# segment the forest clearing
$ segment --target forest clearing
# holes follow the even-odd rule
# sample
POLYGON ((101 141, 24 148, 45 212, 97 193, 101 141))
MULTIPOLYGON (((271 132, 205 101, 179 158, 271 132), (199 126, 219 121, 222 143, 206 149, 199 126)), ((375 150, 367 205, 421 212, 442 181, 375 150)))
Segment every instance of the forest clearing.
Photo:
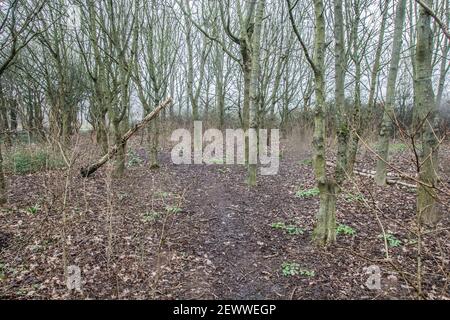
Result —
POLYGON ((60 299, 193 300, 387 300, 409 299, 450 300, 450 85, 447 74, 450 68, 450 0, 240 0, 236 1, 130 0, 8 0, 0 2, 0 300, 60 299))

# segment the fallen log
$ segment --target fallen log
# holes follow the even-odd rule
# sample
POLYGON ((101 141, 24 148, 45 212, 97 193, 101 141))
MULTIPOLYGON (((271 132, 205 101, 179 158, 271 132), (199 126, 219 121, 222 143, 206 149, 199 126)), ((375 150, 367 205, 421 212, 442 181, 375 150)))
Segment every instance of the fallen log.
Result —
MULTIPOLYGON (((388 173, 386 183, 389 184, 395 184, 400 185, 411 188, 415 188, 418 186, 399 180, 402 178, 391 173, 388 173)), ((363 169, 354 169, 353 173, 362 176, 368 177, 374 179, 375 177, 375 171, 371 171, 363 169)), ((328 161, 325 163, 329 166, 333 167, 337 166, 332 162, 328 161)))
POLYGON ((141 128, 143 127, 156 117, 160 111, 172 103, 172 99, 168 98, 158 106, 150 113, 146 116, 139 122, 130 129, 121 137, 121 142, 111 147, 107 154, 103 156, 96 162, 86 167, 81 168, 80 172, 82 177, 88 177, 91 175, 101 167, 117 153, 119 146, 125 144, 129 138, 141 128))
MULTIPOLYGON (((391 184, 391 185, 395 184, 404 186, 410 188, 416 188, 416 185, 411 184, 398 180, 401 178, 397 177, 387 177, 386 182, 387 184, 391 184)), ((369 173, 357 171, 354 171, 354 173, 361 176, 365 176, 374 179, 375 177, 375 175, 369 173)))

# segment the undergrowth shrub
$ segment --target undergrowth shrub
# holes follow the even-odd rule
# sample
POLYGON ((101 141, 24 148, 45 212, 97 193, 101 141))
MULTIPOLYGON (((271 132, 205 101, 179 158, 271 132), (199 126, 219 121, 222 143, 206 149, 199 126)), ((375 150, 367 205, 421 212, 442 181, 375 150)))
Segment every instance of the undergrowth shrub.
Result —
POLYGON ((5 170, 14 174, 24 175, 46 170, 53 170, 63 168, 65 164, 60 154, 56 152, 52 152, 45 149, 36 149, 21 147, 9 152, 5 152, 4 158, 4 166, 5 170))

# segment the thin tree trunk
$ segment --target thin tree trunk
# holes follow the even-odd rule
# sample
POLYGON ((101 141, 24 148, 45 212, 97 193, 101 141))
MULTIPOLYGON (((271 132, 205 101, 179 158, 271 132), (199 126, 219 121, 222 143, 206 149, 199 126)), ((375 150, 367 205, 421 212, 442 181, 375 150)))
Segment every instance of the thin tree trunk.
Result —
POLYGON ((125 152, 126 145, 126 141, 122 140, 120 121, 114 120, 113 123, 113 131, 114 141, 116 148, 114 163, 113 176, 116 177, 122 177, 124 173, 125 169, 126 151, 125 152))
POLYGON ((5 146, 9 148, 10 147, 12 146, 12 143, 10 131, 8 117, 8 103, 5 96, 4 97, 3 89, 0 84, 0 116, 1 124, 0 129, 1 127, 2 134, 4 141, 5 146))
MULTIPOLYGON (((254 26, 254 31, 252 37, 252 61, 251 72, 250 95, 251 106, 250 107, 250 128, 254 130, 257 136, 258 120, 259 113, 258 106, 258 91, 260 68, 260 48, 261 44, 262 22, 264 14, 265 4, 265 0, 259 0, 256 10, 254 26)), ((256 185, 257 164, 249 163, 248 170, 248 184, 252 186, 256 185)), ((256 147, 256 151, 260 148, 256 147)), ((259 139, 256 139, 257 144, 259 139)), ((257 159, 257 154, 255 158, 257 159)))
MULTIPOLYGON (((248 50, 247 45, 243 44, 242 50, 243 62, 243 75, 244 79, 243 100, 242 118, 243 126, 244 131, 247 132, 249 128, 250 124, 249 122, 250 118, 250 99, 251 73, 251 67, 252 63, 251 52, 248 50)), ((248 163, 249 155, 249 140, 247 135, 245 138, 245 162, 248 163)))
POLYGON ((3 170, 3 159, 1 145, 0 143, 0 205, 2 205, 6 203, 7 201, 7 194, 6 181, 5 176, 3 170))
POLYGON ((223 63, 223 53, 220 47, 217 47, 216 50, 215 62, 216 66, 215 65, 216 71, 216 83, 215 87, 216 93, 216 107, 218 112, 219 118, 219 128, 222 130, 225 124, 225 99, 223 87, 223 74, 224 70, 223 63))
POLYGON ((360 3, 358 2, 354 4, 355 8, 354 7, 355 20, 353 23, 353 28, 352 32, 353 38, 353 59, 355 66, 355 85, 354 102, 352 118, 352 129, 350 137, 348 150, 347 161, 347 175, 353 175, 353 170, 356 159, 358 148, 360 132, 360 124, 361 120, 360 116, 361 104, 361 56, 364 52, 360 52, 360 48, 358 40, 360 17, 360 3))
MULTIPOLYGON (((450 47, 450 43, 449 39, 445 37, 442 52, 442 58, 440 66, 440 72, 438 85, 438 89, 436 97, 436 105, 438 109, 441 107, 442 98, 444 90, 446 77, 449 69, 449 65, 447 57, 450 47)), ((446 15, 446 20, 448 26, 450 23, 450 1, 446 1, 445 9, 446 15)))
MULTIPOLYGON (((371 74, 371 76, 368 103, 368 109, 370 113, 373 112, 375 101, 376 91, 378 80, 378 76, 380 68, 380 62, 382 50, 383 48, 385 31, 388 14, 388 10, 389 0, 386 0, 381 23, 379 37, 376 51, 375 58, 371 74)), ((371 120, 369 117, 369 121, 371 120)))
POLYGON ((13 99, 10 110, 10 124, 11 132, 16 135, 18 126, 17 113, 17 101, 13 99))
MULTIPOLYGON (((159 168, 158 153, 159 146, 160 126, 161 117, 158 115, 152 123, 150 123, 148 133, 149 137, 148 137, 150 144, 150 152, 149 161, 150 169, 155 169, 159 168)), ((155 105, 159 105, 159 100, 158 97, 155 101, 155 105)))
POLYGON ((345 60, 344 37, 343 0, 334 0, 334 26, 335 52, 335 107, 337 114, 337 163, 335 174, 336 182, 340 185, 345 179, 345 174, 347 167, 347 153, 349 133, 345 102, 345 93, 344 89, 345 85, 345 60))
POLYGON ((387 174, 386 163, 388 161, 389 149, 389 141, 391 137, 393 129, 394 110, 396 85, 402 45, 402 34, 405 17, 406 5, 406 0, 402 0, 398 2, 396 9, 395 25, 390 67, 388 78, 386 100, 381 127, 379 134, 378 147, 378 153, 380 157, 377 162, 375 180, 378 185, 386 185, 386 178, 387 174))

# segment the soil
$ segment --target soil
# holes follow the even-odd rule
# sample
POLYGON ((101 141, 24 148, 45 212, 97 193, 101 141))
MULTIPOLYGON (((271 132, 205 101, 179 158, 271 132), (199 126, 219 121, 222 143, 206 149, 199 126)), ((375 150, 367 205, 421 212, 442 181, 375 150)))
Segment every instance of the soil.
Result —
MULTIPOLYGON (((142 161, 129 167, 124 177, 111 180, 108 165, 88 179, 80 178, 78 169, 96 156, 87 143, 83 152, 90 155, 79 159, 67 179, 69 188, 65 194, 66 170, 47 171, 24 176, 9 175, 9 204, 0 210, 0 299, 227 299, 417 299, 417 240, 412 231, 415 227, 415 192, 399 185, 378 188, 369 178, 356 176, 346 184, 338 200, 337 223, 351 227, 355 234, 339 233, 336 245, 320 249, 310 242, 318 205, 317 196, 296 197, 297 191, 315 188, 309 150, 298 150, 294 144, 285 143, 278 176, 258 176, 258 186, 251 188, 245 182, 246 170, 243 166, 220 165, 174 165, 170 160, 170 149, 160 153, 160 169, 150 170, 144 161, 146 157, 136 137, 130 147, 142 161), (81 269, 81 290, 67 290, 63 266, 76 265, 81 269), (366 284, 371 266, 379 266, 381 274, 381 289, 369 289, 366 284), (380 223, 400 244, 388 248, 391 259, 387 261, 380 223), (282 228, 276 228, 275 222, 296 226, 291 233, 282 228), (297 270, 297 274, 287 275, 290 266, 297 270)), ((440 208, 443 217, 438 226, 424 234, 422 250, 422 292, 426 299, 446 299, 450 298, 449 277, 450 241, 448 199, 443 198, 440 208)), ((450 148, 446 145, 441 153, 443 184, 448 186, 450 148)), ((368 151, 359 155, 358 168, 373 169, 375 160, 368 151)), ((393 163, 409 170, 407 151, 395 153, 393 163)))

